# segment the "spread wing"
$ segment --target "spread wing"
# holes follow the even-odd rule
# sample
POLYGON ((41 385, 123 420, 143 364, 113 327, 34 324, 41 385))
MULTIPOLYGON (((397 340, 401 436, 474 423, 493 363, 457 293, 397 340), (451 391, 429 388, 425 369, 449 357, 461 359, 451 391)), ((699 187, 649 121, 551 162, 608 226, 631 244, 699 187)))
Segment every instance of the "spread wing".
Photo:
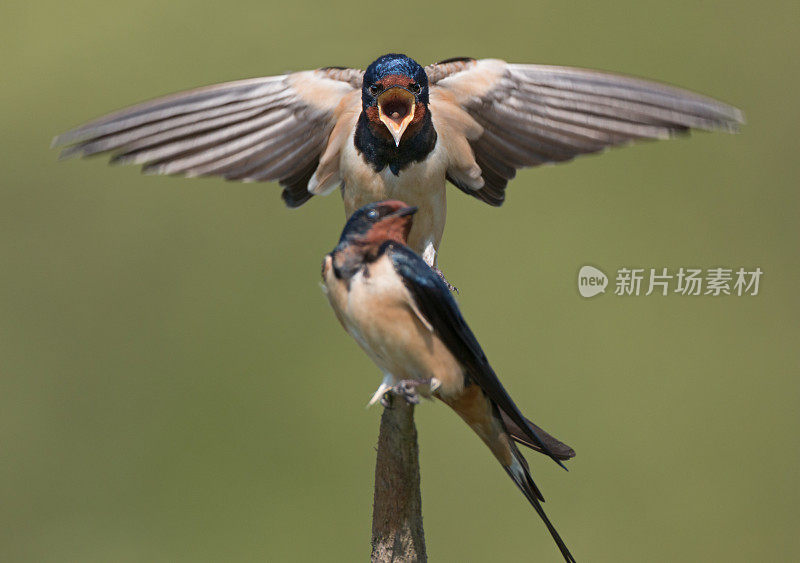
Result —
POLYGON ((477 384, 502 413, 504 421, 512 421, 512 425, 506 424, 507 430, 511 425, 520 434, 515 439, 547 455, 563 467, 559 460, 574 456, 572 449, 549 436, 545 437, 539 434, 536 428, 522 415, 493 370, 477 340, 461 314, 458 307, 449 290, 436 273, 417 255, 407 247, 391 243, 387 251, 397 273, 402 277, 404 284, 414 300, 416 308, 430 324, 434 332, 461 363, 471 382, 477 384))
POLYGON ((312 197, 307 188, 337 119, 347 102, 354 100, 361 87, 363 70, 336 67, 225 83, 187 91, 140 104, 100 118, 57 137, 52 144, 64 147, 61 157, 84 156, 109 153, 113 163, 142 164, 144 172, 190 176, 220 176, 229 180, 248 181, 279 181, 284 188, 282 196, 288 206, 297 207, 312 197))
MULTIPOLYGON (((440 104, 455 104, 475 122, 470 129, 474 132, 467 137, 481 175, 464 170, 449 171, 449 179, 462 190, 496 207, 503 203, 505 186, 519 168, 571 160, 578 155, 599 152, 609 147, 623 145, 638 139, 661 139, 687 132, 691 129, 735 131, 744 120, 740 110, 715 100, 684 90, 631 77, 590 70, 556 66, 513 64, 491 59, 478 60, 462 58, 445 61, 425 67, 431 84, 431 101, 438 100, 440 104)), ((459 161, 469 161, 468 156, 462 156, 459 161)))

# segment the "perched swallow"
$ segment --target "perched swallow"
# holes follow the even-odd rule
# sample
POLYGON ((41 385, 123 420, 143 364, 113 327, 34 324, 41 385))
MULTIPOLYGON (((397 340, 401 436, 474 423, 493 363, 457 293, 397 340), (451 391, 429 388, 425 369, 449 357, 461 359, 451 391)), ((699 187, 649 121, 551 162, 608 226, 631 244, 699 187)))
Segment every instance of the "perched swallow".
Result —
POLYGON ((639 139, 665 138, 693 129, 733 131, 744 119, 738 109, 681 89, 624 76, 566 67, 506 63, 502 60, 461 58, 447 60, 424 67, 403 54, 387 54, 370 64, 366 71, 337 67, 231 82, 183 92, 132 107, 101 118, 57 137, 53 145, 66 147, 61 156, 113 153, 112 162, 143 164, 145 172, 191 176, 217 176, 240 181, 279 181, 283 188, 282 198, 289 207, 299 207, 313 196, 341 188, 347 217, 368 203, 397 197, 419 208, 407 244, 433 266, 446 218, 445 188, 447 180, 466 193, 496 207, 503 203, 506 185, 519 168, 563 161, 639 139))
POLYGON ((324 290, 341 324, 385 374, 371 404, 389 392, 404 396, 411 402, 418 402, 418 395, 438 398, 455 410, 482 439, 543 520, 567 562, 575 561, 547 516, 540 503, 544 499, 531 477, 528 464, 514 443, 520 443, 549 456, 559 464, 575 455, 574 451, 526 419, 503 387, 445 284, 420 256, 405 244, 413 227, 413 215, 419 210, 400 201, 382 201, 362 207, 350 217, 334 250, 324 258, 322 273, 324 290))

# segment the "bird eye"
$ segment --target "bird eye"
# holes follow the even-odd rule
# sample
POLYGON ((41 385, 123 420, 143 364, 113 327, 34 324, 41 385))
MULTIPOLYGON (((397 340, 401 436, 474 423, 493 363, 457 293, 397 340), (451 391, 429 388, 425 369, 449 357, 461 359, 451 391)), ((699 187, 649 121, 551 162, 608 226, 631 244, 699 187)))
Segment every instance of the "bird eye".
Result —
POLYGON ((370 86, 369 86, 368 90, 370 94, 375 95, 379 93, 380 89, 379 85, 374 84, 370 86))
POLYGON ((421 86, 417 83, 411 83, 410 88, 411 92, 415 94, 419 94, 421 90, 421 86))
POLYGON ((378 219, 379 215, 378 211, 375 209, 373 209, 367 212, 367 218, 371 220, 375 220, 378 219))

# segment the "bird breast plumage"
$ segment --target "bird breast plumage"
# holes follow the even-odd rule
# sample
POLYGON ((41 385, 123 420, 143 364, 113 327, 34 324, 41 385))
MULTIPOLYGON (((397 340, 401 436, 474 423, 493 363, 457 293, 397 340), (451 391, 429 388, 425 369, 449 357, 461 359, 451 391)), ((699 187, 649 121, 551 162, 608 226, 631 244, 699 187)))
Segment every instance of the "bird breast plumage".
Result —
POLYGON ((367 204, 382 200, 399 199, 418 208, 408 240, 408 246, 418 253, 422 255, 430 244, 437 249, 443 234, 446 216, 446 202, 445 193, 446 175, 449 163, 449 156, 443 146, 438 140, 432 152, 423 161, 412 163, 400 171, 398 175, 392 173, 388 166, 377 173, 357 150, 351 134, 350 142, 346 144, 341 153, 340 168, 343 186, 342 193, 348 217, 358 209, 367 204))
POLYGON ((464 380, 461 368, 456 359, 415 309, 412 298, 387 256, 383 255, 373 263, 367 265, 350 279, 349 292, 345 280, 337 279, 331 266, 331 257, 326 258, 324 270, 326 294, 338 318, 345 329, 385 374, 391 374, 395 380, 437 378, 441 384, 438 393, 444 396, 458 395, 463 389, 464 380))

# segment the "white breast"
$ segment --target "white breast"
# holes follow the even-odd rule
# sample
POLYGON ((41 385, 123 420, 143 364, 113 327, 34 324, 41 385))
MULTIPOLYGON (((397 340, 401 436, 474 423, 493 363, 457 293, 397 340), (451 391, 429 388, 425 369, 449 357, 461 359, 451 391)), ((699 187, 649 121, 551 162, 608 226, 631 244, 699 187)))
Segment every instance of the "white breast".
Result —
POLYGON ((432 152, 423 161, 411 163, 396 175, 387 166, 378 174, 366 161, 356 148, 352 136, 341 154, 340 168, 346 194, 351 191, 367 192, 376 200, 393 198, 416 204, 408 200, 429 199, 431 193, 444 190, 448 161, 447 155, 438 140, 432 152))
POLYGON ((418 253, 423 253, 428 247, 438 248, 444 230, 446 211, 445 184, 449 157, 441 142, 437 141, 433 151, 422 161, 410 164, 396 175, 392 173, 388 166, 378 173, 369 165, 355 147, 351 135, 351 140, 342 151, 340 166, 343 184, 342 195, 348 217, 362 206, 378 201, 389 199, 396 199, 418 208, 407 244, 418 253))
POLYGON ((458 392, 463 388, 463 378, 460 366, 456 359, 415 310, 412 299, 402 280, 393 270, 393 264, 384 256, 351 278, 348 292, 343 281, 335 279, 329 268, 326 274, 327 295, 338 317, 347 331, 378 366, 384 374, 391 374, 393 380, 435 378, 441 382, 443 393, 450 394, 458 392))

